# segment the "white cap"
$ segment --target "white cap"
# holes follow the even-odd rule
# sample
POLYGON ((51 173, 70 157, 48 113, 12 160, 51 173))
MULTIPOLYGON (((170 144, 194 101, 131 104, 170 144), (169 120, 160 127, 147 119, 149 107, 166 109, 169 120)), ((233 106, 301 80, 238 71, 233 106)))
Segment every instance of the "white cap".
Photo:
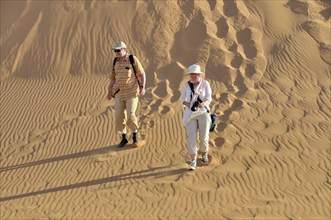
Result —
POLYGON ((189 66, 188 70, 186 74, 196 73, 197 74, 202 74, 203 72, 201 71, 201 67, 199 65, 195 64, 194 64, 190 66, 189 66))
POLYGON ((126 44, 124 42, 120 41, 116 43, 115 44, 115 45, 113 49, 119 49, 126 48, 126 44))

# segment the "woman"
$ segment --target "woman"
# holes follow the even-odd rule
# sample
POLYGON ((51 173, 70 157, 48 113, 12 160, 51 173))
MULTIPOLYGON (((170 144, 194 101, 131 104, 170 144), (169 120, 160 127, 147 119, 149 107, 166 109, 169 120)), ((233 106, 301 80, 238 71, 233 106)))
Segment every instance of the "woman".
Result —
POLYGON ((208 81, 202 79, 202 73, 200 65, 194 64, 189 66, 188 70, 186 74, 190 76, 190 80, 187 82, 185 82, 182 88, 180 101, 185 108, 183 116, 183 125, 185 126, 186 130, 188 145, 188 151, 191 157, 191 163, 190 170, 196 169, 197 163, 197 156, 198 152, 197 143, 197 134, 199 130, 200 147, 199 151, 202 155, 202 163, 209 163, 208 157, 209 131, 211 120, 209 113, 209 105, 212 100, 212 93, 210 85, 208 81))

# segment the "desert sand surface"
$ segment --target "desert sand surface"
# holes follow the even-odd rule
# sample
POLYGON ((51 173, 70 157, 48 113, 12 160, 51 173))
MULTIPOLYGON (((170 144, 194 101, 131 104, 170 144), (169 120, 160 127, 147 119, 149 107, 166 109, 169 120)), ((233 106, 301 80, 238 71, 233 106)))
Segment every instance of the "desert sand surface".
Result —
POLYGON ((0 219, 312 219, 331 219, 331 206, 330 89, 331 49, 330 0, 245 0, 206 0, 72 1, 1 0, 0 145, 0 219), (147 79, 146 94, 140 98, 138 112, 140 127, 140 138, 145 145, 138 147, 130 145, 119 149, 120 136, 114 130, 114 102, 106 99, 108 82, 114 56, 113 45, 120 39, 127 44, 129 52, 137 56, 145 68, 147 79), (210 133, 210 165, 198 164, 196 171, 189 171, 186 134, 181 122, 183 109, 179 102, 181 86, 187 79, 184 74, 188 66, 195 63, 201 64, 213 91, 211 110, 218 115, 216 132, 210 133))

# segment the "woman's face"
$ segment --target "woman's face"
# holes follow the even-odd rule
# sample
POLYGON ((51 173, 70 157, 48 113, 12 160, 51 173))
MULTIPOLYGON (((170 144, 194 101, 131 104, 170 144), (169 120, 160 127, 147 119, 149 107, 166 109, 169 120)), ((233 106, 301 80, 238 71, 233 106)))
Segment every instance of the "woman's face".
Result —
POLYGON ((200 81, 200 76, 201 78, 200 74, 196 73, 191 73, 190 76, 191 82, 195 83, 200 81))

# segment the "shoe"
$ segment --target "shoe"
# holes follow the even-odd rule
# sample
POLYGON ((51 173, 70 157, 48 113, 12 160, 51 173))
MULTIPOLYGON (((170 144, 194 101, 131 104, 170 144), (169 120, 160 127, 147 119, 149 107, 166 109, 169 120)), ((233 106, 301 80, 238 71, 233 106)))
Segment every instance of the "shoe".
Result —
POLYGON ((189 169, 190 170, 195 170, 197 166, 197 161, 195 158, 193 161, 192 159, 191 165, 189 169))
POLYGON ((207 152, 206 154, 202 156, 202 163, 206 164, 209 163, 209 160, 207 152))
POLYGON ((138 143, 138 134, 137 133, 133 133, 133 143, 136 144, 138 143))
POLYGON ((128 142, 127 135, 126 134, 122 134, 122 139, 118 146, 118 148, 121 148, 125 146, 128 142))

